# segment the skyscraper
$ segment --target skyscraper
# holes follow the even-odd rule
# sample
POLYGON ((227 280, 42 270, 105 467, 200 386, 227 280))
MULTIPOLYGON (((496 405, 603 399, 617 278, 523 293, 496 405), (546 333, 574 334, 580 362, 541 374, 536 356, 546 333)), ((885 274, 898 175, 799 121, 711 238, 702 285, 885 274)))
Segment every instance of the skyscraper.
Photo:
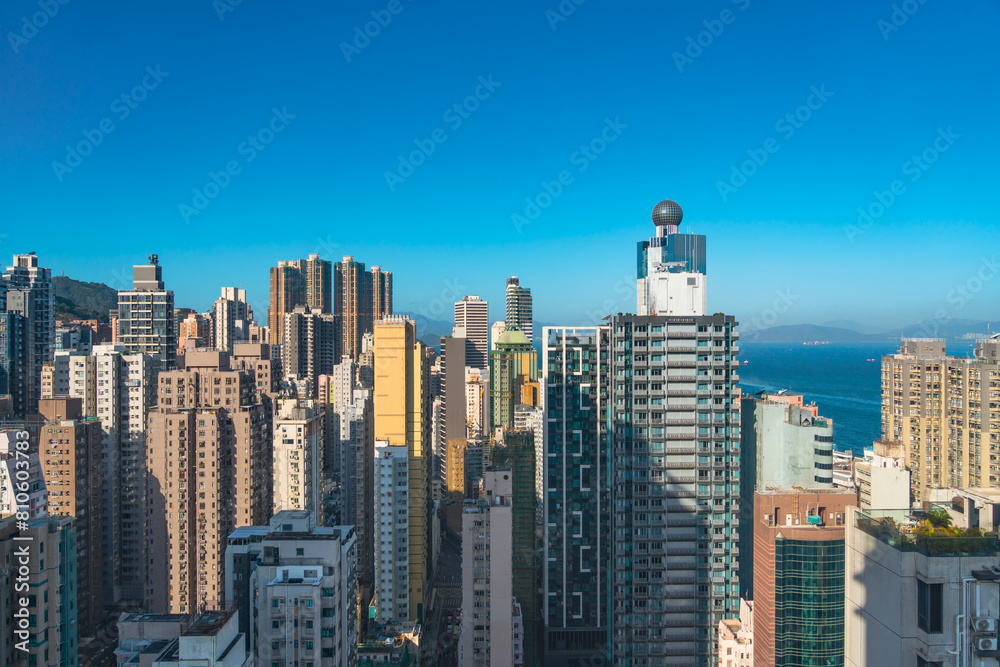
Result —
POLYGON ((324 445, 324 435, 323 414, 319 411, 317 401, 297 399, 279 399, 276 403, 273 446, 273 493, 274 513, 284 510, 301 510, 313 513, 322 526, 322 453, 324 445))
POLYGON ((466 365, 475 368, 485 369, 488 361, 489 343, 489 326, 488 303, 477 296, 464 296, 461 301, 455 303, 455 335, 466 339, 468 348, 466 365))
POLYGON ((506 322, 508 326, 515 325, 523 332, 529 341, 533 343, 533 312, 532 297, 530 288, 521 287, 517 277, 513 276, 506 281, 506 322))
POLYGON ((522 655, 515 655, 515 599, 513 590, 512 549, 513 522, 512 503, 512 475, 509 468, 490 468, 484 474, 484 498, 463 507, 462 524, 462 594, 464 613, 462 621, 458 654, 459 664, 470 667, 491 667, 495 665, 515 665, 524 664, 522 655))
POLYGON ((251 323, 253 322, 253 312, 246 300, 246 290, 233 287, 223 287, 220 298, 213 305, 214 349, 232 352, 235 342, 249 340, 251 323))
POLYGON ((185 370, 160 373, 158 407, 149 415, 146 460, 148 475, 148 570, 147 607, 158 613, 185 613, 202 608, 223 597, 225 541, 237 526, 265 525, 272 512, 272 459, 269 411, 258 399, 253 375, 243 370, 232 370, 226 352, 188 352, 185 370))
POLYGON ((77 596, 76 601, 80 635, 93 636, 105 602, 104 583, 104 563, 103 471, 101 460, 101 422, 84 418, 81 399, 63 397, 40 400, 40 414, 44 420, 39 437, 40 464, 47 481, 49 514, 74 517, 77 540, 77 596))
POLYGON ((649 241, 648 265, 639 267, 639 281, 647 281, 648 300, 639 306, 649 314, 614 316, 610 323, 612 357, 608 379, 613 475, 613 545, 611 565, 613 580, 612 662, 632 665, 639 657, 657 653, 701 664, 712 662, 717 645, 714 634, 720 620, 739 613, 738 534, 740 523, 740 396, 737 371, 738 334, 733 316, 706 315, 704 293, 695 288, 704 284, 704 275, 686 270, 687 266, 662 266, 656 258, 661 249, 688 242, 703 249, 704 238, 672 239, 682 218, 679 205, 666 200, 656 205, 652 214, 658 235, 649 241), (679 275, 680 293, 674 290, 679 275))
MULTIPOLYGON (((535 438, 531 431, 505 430, 503 434, 503 444, 495 446, 490 450, 491 465, 509 469, 511 477, 510 496, 513 507, 512 532, 510 537, 512 564, 512 591, 521 611, 523 634, 523 665, 534 667, 539 664, 538 646, 539 636, 538 564, 536 530, 536 503, 535 438)), ((490 475, 487 470, 484 480, 489 481, 490 475)))
POLYGON ((36 413, 41 393, 41 375, 43 365, 51 362, 55 346, 54 291, 51 280, 51 270, 39 266, 38 257, 33 253, 13 256, 13 266, 8 267, 2 279, 5 289, 5 310, 8 314, 0 324, 0 384, 6 378, 7 390, 12 396, 14 416, 22 416, 36 413))
POLYGON ((409 619, 411 606, 410 595, 409 538, 410 534, 409 469, 409 457, 406 445, 390 445, 388 441, 376 441, 374 460, 374 520, 379 529, 374 541, 375 594, 371 604, 375 620, 382 625, 398 622, 404 622, 409 619))
POLYGON ((606 326, 596 327, 547 327, 543 330, 545 395, 544 512, 542 590, 542 616, 544 623, 544 653, 546 665, 573 665, 599 657, 606 658, 609 652, 611 544, 612 540, 611 459, 605 419, 608 397, 610 333, 606 326))
POLYGON ((381 318, 392 314, 392 274, 382 270, 380 266, 374 266, 367 272, 363 263, 355 261, 352 256, 344 256, 341 261, 334 264, 334 295, 333 299, 334 311, 341 319, 341 344, 342 353, 356 359, 362 353, 363 338, 366 333, 373 332, 374 322, 381 318))
POLYGON ((300 397, 311 398, 318 396, 318 380, 321 375, 331 374, 339 357, 338 322, 334 315, 321 312, 317 309, 309 310, 303 306, 297 306, 292 312, 284 314, 283 335, 281 342, 281 358, 283 375, 286 380, 294 380, 298 385, 300 397))
POLYGON ((1000 337, 994 336, 977 344, 972 359, 946 355, 944 339, 902 339, 899 353, 882 357, 882 440, 900 443, 904 465, 911 471, 911 486, 915 503, 928 500, 934 489, 954 487, 1000 487, 1000 467, 997 463, 998 447, 993 433, 1000 429, 1000 403, 986 397, 986 387, 992 388, 1000 379, 1000 337))
POLYGON ((159 356, 139 353, 129 354, 121 344, 96 345, 91 355, 56 355, 54 362, 54 396, 72 396, 82 399, 84 416, 98 419, 102 432, 104 543, 104 588, 107 604, 142 606, 145 597, 147 508, 146 503, 146 418, 156 402, 157 375, 161 366, 159 356))
POLYGON ((390 316, 375 323, 375 343, 374 438, 376 442, 386 442, 390 448, 406 447, 408 459, 408 492, 407 496, 408 518, 408 561, 408 620, 422 623, 431 565, 429 561, 430 519, 430 469, 431 465, 429 371, 424 345, 417 340, 415 323, 406 317, 390 316))
POLYGON ((331 265, 329 261, 320 259, 318 254, 310 254, 308 259, 279 261, 278 266, 270 268, 270 300, 268 312, 268 327, 269 343, 279 344, 283 341, 284 321, 284 314, 291 312, 298 306, 305 306, 309 311, 317 309, 322 313, 332 313, 331 265))
POLYGON ((755 618, 754 657, 756 664, 780 667, 807 665, 843 665, 844 648, 845 532, 847 509, 856 505, 857 498, 853 489, 812 489, 772 486, 756 491, 754 501, 754 602, 755 618))
POLYGON ((172 370, 176 364, 177 338, 174 315, 174 295, 172 291, 166 290, 162 278, 162 268, 158 263, 158 255, 151 254, 147 265, 134 265, 133 270, 133 289, 118 291, 118 340, 129 353, 158 354, 163 370, 172 370))

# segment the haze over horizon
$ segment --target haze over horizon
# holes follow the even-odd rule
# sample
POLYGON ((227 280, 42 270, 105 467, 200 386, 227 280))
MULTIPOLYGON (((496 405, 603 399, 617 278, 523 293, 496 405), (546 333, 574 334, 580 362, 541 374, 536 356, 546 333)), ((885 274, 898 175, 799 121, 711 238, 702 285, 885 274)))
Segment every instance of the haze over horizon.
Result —
POLYGON ((122 288, 131 280, 131 267, 157 252, 178 306, 207 309, 224 285, 244 286, 260 320, 267 301, 268 267, 315 252, 332 261, 346 254, 394 272, 396 310, 450 320, 452 302, 469 293, 491 301, 491 319, 501 319, 504 279, 513 274, 532 289, 538 321, 574 324, 635 307, 635 243, 654 234, 648 213, 659 199, 675 199, 684 209, 683 231, 707 234, 709 309, 772 325, 853 320, 872 330, 887 330, 941 315, 951 320, 993 320, 1000 287, 991 248, 1000 240, 994 216, 997 88, 983 83, 996 77, 1000 56, 992 46, 1000 21, 997 3, 917 4, 913 14, 894 15, 894 3, 769 4, 740 0, 687 5, 582 3, 563 16, 556 1, 535 6, 441 7, 407 1, 367 42, 357 33, 389 6, 385 2, 280 6, 194 1, 65 5, 29 38, 17 37, 38 3, 19 0, 1 8, 0 82, 14 94, 0 98, 3 191, 9 206, 0 253, 35 252, 54 273, 122 288))

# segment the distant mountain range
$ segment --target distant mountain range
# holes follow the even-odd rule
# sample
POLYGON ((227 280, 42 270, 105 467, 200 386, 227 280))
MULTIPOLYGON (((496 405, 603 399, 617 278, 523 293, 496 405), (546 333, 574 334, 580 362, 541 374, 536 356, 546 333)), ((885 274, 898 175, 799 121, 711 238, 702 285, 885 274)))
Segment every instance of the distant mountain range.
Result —
POLYGON ((109 312, 117 307, 117 291, 102 283, 87 282, 79 281, 63 276, 54 276, 52 280, 54 289, 55 309, 55 318, 68 320, 79 319, 87 320, 94 319, 103 322, 109 322, 109 312))
POLYGON ((742 342, 768 342, 799 343, 815 341, 840 342, 882 342, 897 341, 902 337, 917 337, 940 338, 952 340, 963 338, 970 334, 983 336, 1000 331, 1000 322, 950 319, 943 321, 930 320, 906 326, 899 329, 877 333, 866 333, 845 327, 804 324, 779 326, 758 330, 742 330, 741 335, 742 342))

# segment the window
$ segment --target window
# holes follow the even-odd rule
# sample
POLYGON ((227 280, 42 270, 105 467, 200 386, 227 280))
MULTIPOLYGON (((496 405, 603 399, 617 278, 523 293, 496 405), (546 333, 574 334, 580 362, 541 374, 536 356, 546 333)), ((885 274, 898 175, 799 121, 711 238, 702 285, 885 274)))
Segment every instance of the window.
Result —
POLYGON ((939 661, 927 661, 922 657, 918 655, 917 658, 917 667, 943 667, 943 662, 939 661))
POLYGON ((918 627, 928 633, 942 633, 942 599, 943 585, 939 583, 935 584, 928 583, 918 579, 917 581, 918 627))

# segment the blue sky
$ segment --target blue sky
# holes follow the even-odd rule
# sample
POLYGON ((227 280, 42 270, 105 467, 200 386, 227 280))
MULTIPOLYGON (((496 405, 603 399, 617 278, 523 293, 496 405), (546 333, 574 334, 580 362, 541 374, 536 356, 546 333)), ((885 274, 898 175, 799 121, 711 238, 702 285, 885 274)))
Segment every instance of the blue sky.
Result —
POLYGON ((684 229, 708 235, 709 308, 768 325, 848 319, 889 328, 933 316, 995 319, 1000 280, 994 280, 996 166, 1000 5, 994 1, 827 2, 626 2, 439 3, 421 0, 267 3, 256 0, 155 0, 145 3, 11 0, 0 7, 0 191, 5 203, 0 253, 37 251, 53 272, 121 287, 133 264, 156 252, 179 305, 206 309, 223 285, 242 285, 263 316, 269 265, 315 252, 335 260, 346 253, 394 272, 396 309, 440 317, 465 292, 487 297, 499 319, 504 280, 513 273, 534 290, 537 321, 572 324, 590 321, 596 313, 634 310, 635 242, 652 234, 649 212, 658 200, 672 197, 685 208, 684 229), (419 150, 412 173, 399 162, 419 150), (876 214, 858 224, 859 206, 876 214), (79 161, 67 152, 83 143, 79 161))

